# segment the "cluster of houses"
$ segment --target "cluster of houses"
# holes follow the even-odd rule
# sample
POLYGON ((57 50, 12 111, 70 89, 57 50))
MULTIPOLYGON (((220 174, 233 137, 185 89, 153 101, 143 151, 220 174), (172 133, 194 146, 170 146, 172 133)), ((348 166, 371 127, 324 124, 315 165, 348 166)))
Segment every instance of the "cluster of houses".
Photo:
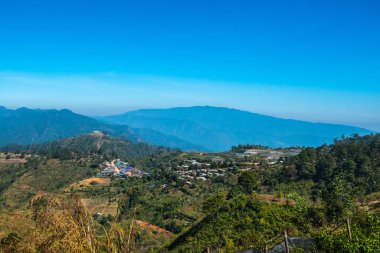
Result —
MULTIPOLYGON (((211 167, 211 163, 207 162, 199 162, 195 159, 191 159, 189 160, 185 160, 183 165, 179 166, 180 169, 186 169, 184 170, 191 168, 191 166, 201 168, 207 168, 211 167)), ((213 163, 220 163, 224 162, 224 159, 220 157, 216 156, 211 159, 212 164, 213 163)))
POLYGON ((298 155, 301 151, 301 149, 293 148, 289 149, 282 149, 278 150, 268 149, 248 149, 242 153, 236 153, 237 158, 252 157, 257 157, 261 159, 262 160, 266 161, 270 164, 275 164, 279 162, 282 162, 281 158, 294 156, 298 155))
MULTIPOLYGON (((179 179, 184 180, 187 184, 191 184, 190 180, 197 180, 206 181, 210 179, 211 177, 220 176, 224 176, 225 170, 224 168, 215 169, 211 168, 211 163, 199 162, 195 159, 190 159, 192 160, 185 160, 185 164, 178 166, 176 171, 175 172, 179 175, 179 179)), ((223 162, 224 160, 225 159, 221 158, 217 160, 219 161, 214 160, 211 162, 223 162)))
MULTIPOLYGON (((209 180, 213 177, 224 176, 226 171, 230 165, 225 164, 225 157, 218 156, 214 156, 203 159, 209 162, 199 162, 195 159, 184 160, 184 163, 178 166, 175 172, 179 175, 179 178, 189 184, 194 180, 198 180, 205 181, 209 180)), ((303 150, 296 148, 289 149, 248 149, 243 152, 230 154, 229 161, 233 161, 235 168, 237 167, 240 171, 250 170, 258 166, 263 162, 272 165, 283 162, 283 158, 297 155, 303 150)), ((228 153, 223 155, 229 155, 228 153)))
POLYGON ((102 170, 99 174, 99 176, 106 177, 118 176, 121 177, 140 177, 144 174, 143 173, 142 171, 131 166, 126 162, 119 160, 121 159, 117 159, 110 162, 105 162, 101 164, 100 165, 100 166, 102 170))
POLYGON ((211 177, 220 176, 224 176, 225 170, 226 169, 199 169, 197 170, 178 170, 175 172, 179 175, 179 179, 186 181, 187 184, 191 184, 190 180, 197 180, 206 181, 210 179, 211 177))

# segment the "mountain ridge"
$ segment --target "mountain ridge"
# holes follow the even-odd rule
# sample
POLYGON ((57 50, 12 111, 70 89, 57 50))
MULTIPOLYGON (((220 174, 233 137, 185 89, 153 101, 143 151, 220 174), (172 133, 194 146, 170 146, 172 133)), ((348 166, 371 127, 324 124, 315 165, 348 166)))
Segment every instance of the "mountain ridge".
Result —
POLYGON ((59 110, 55 109, 31 109, 24 107, 13 110, 4 107, 0 107, 0 146, 15 144, 25 145, 32 144, 38 144, 58 140, 64 138, 73 137, 83 135, 93 131, 102 131, 115 137, 136 142, 146 142, 158 146, 166 146, 172 148, 200 149, 197 145, 183 141, 175 137, 166 135, 150 129, 133 129, 126 125, 108 124, 104 123, 92 118, 83 115, 77 114, 67 109, 63 109, 59 110))
POLYGON ((94 131, 101 131, 113 136, 134 142, 144 142, 158 146, 164 146, 190 151, 220 152, 228 150, 233 146, 241 144, 253 144, 274 147, 305 146, 316 146, 332 143, 335 138, 355 134, 364 135, 376 132, 361 128, 336 124, 314 123, 290 119, 283 119, 251 112, 223 107, 201 106, 193 107, 180 107, 165 109, 144 109, 127 112, 119 115, 92 118, 75 113, 67 109, 56 110, 30 109, 24 107, 14 110, 0 107, 0 146, 11 144, 19 144, 23 145, 43 143, 69 137, 79 136, 94 131))
POLYGON ((207 148, 213 151, 222 151, 227 150, 232 146, 239 144, 258 144, 273 147, 300 146, 317 146, 332 143, 333 139, 343 135, 360 134, 360 135, 373 133, 375 132, 362 128, 337 124, 314 123, 298 120, 278 118, 271 116, 234 109, 222 107, 202 106, 195 106, 193 107, 180 107, 165 109, 145 109, 132 111, 117 115, 103 117, 97 118, 109 123, 127 124, 132 127, 141 128, 149 128, 163 133, 169 135, 175 136, 179 138, 207 148))

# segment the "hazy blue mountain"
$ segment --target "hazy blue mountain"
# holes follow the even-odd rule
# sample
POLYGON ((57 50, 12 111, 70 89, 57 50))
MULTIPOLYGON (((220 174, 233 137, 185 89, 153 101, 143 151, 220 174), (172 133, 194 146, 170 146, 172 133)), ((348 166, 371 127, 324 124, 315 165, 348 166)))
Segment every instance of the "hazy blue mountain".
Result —
POLYGON ((173 148, 179 148, 186 151, 196 151, 207 150, 207 148, 189 142, 179 138, 175 136, 167 135, 164 134, 158 131, 146 128, 133 128, 134 133, 145 142, 158 146, 163 146, 173 148))
POLYGON ((101 122, 92 118, 74 113, 69 110, 34 110, 26 108, 11 110, 4 107, 0 107, 0 146, 11 144, 19 144, 23 145, 43 143, 69 137, 83 135, 93 131, 102 131, 112 136, 135 142, 146 142, 152 144, 165 146, 173 148, 192 149, 200 149, 200 147, 179 139, 174 136, 168 136, 159 132, 149 129, 133 129, 125 125, 111 125, 101 122))
POLYGON ((4 107, 0 107, 0 146, 11 144, 36 144, 89 133, 96 130, 105 132, 113 136, 136 142, 145 142, 160 146, 164 146, 186 150, 219 151, 229 150, 232 145, 245 144, 258 144, 273 147, 296 146, 316 146, 326 143, 331 143, 334 138, 355 133, 361 134, 367 134, 372 132, 365 129, 349 126, 311 123, 293 120, 286 120, 248 112, 224 108, 208 107, 195 107, 152 110, 138 110, 115 116, 103 117, 101 122, 95 119, 74 113, 68 110, 33 110, 25 108, 10 110, 4 107))
POLYGON ((249 112, 232 109, 206 106, 198 106, 194 107, 186 107, 167 109, 149 109, 133 111, 119 115, 103 117, 102 120, 109 123, 122 124, 126 124, 133 128, 145 128, 154 130, 170 136, 174 136, 185 141, 195 144, 202 147, 207 151, 222 151, 230 149, 231 146, 241 144, 251 144, 266 145, 272 147, 301 146, 317 146, 327 143, 332 143, 333 139, 344 135, 348 136, 355 133, 362 135, 372 133, 371 131, 361 128, 351 126, 306 122, 302 121, 277 118, 249 112))
POLYGON ((138 138, 128 126, 113 126, 111 127, 94 119, 74 113, 69 110, 34 110, 26 108, 20 108, 16 110, 10 110, 3 107, 0 110, 0 146, 7 144, 33 144, 46 142, 63 138, 81 135, 97 130, 106 132, 112 135, 116 135, 123 138, 135 141, 138 141, 138 138))

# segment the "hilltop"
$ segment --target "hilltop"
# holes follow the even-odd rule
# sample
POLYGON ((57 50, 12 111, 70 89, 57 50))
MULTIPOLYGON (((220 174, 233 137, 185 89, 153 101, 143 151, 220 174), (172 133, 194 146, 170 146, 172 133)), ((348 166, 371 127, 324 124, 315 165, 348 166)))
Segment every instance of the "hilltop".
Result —
POLYGON ((135 142, 128 140, 118 138, 111 136, 99 131, 93 131, 93 132, 83 135, 40 144, 26 145, 12 145, 3 147, 2 150, 13 152, 18 150, 24 152, 43 155, 48 157, 68 160, 76 157, 80 157, 94 155, 108 157, 125 157, 130 159, 148 155, 160 151, 166 151, 170 152, 169 148, 153 146, 142 142, 135 142))

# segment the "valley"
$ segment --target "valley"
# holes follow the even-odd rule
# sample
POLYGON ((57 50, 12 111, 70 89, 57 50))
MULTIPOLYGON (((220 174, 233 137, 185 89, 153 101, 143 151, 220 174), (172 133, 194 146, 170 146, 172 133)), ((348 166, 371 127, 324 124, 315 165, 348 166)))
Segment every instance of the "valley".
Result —
POLYGON ((286 148, 272 149, 264 146, 246 145, 233 146, 229 151, 217 153, 199 152, 188 152, 166 149, 153 149, 148 152, 139 152, 140 144, 132 146, 133 152, 124 150, 130 148, 129 143, 123 149, 124 141, 104 135, 100 149, 98 144, 99 136, 92 133, 86 135, 31 147, 27 146, 18 150, 7 151, 8 160, 23 156, 25 161, 0 164, 0 200, 2 205, 1 212, 6 223, 0 224, 3 247, 9 246, 4 238, 8 238, 11 231, 16 232, 18 236, 27 236, 30 230, 38 228, 38 220, 33 221, 29 202, 41 194, 52 194, 63 201, 73 201, 77 199, 93 219, 90 223, 94 228, 94 233, 101 237, 102 232, 95 227, 100 225, 107 229, 117 225, 133 234, 133 244, 127 244, 136 252, 202 252, 208 248, 225 252, 234 252, 251 248, 263 249, 265 242, 285 229, 294 237, 314 238, 317 247, 332 249, 342 245, 328 243, 329 238, 346 235, 344 227, 330 235, 324 232, 340 225, 343 217, 350 217, 355 235, 366 232, 366 247, 376 248, 377 225, 368 219, 378 219, 380 183, 379 162, 379 135, 356 136, 339 140, 333 145, 314 148, 286 148), (10 228, 9 219, 29 220, 31 227, 23 228, 15 222, 10 228), (364 225, 370 227, 363 230, 359 227, 364 225), (54 149, 61 150, 58 156, 54 149))

